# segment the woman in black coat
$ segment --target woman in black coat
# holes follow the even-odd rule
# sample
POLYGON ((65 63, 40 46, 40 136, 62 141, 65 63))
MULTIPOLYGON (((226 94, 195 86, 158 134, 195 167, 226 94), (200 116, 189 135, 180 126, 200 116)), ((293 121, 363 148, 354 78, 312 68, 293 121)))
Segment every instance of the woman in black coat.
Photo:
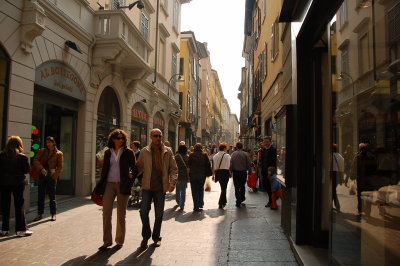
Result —
POLYGON ((29 167, 28 158, 23 153, 23 146, 21 138, 17 136, 11 136, 7 142, 4 151, 0 153, 0 186, 1 198, 2 220, 2 229, 0 232, 0 236, 4 236, 8 235, 9 231, 10 208, 11 202, 11 193, 14 197, 15 217, 16 222, 15 229, 17 236, 29 236, 33 233, 27 229, 26 224, 24 208, 24 201, 23 194, 27 181, 25 176, 29 171, 29 167))
POLYGON ((103 245, 98 248, 101 251, 105 250, 112 245, 112 231, 111 220, 115 198, 117 198, 117 224, 115 242, 118 249, 122 247, 124 242, 126 229, 125 228, 126 221, 125 220, 127 203, 130 196, 134 178, 137 172, 135 157, 133 151, 127 147, 127 134, 122 130, 116 129, 110 133, 108 140, 108 149, 104 155, 104 161, 100 180, 96 188, 96 193, 103 195, 103 245))

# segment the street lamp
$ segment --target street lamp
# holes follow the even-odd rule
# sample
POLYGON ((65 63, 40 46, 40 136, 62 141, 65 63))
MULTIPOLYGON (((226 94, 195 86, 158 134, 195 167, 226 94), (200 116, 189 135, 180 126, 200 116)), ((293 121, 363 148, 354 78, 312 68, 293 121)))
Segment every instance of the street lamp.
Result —
POLYGON ((182 77, 179 73, 177 74, 172 75, 170 79, 169 78, 168 87, 168 97, 170 94, 170 87, 172 87, 171 82, 175 79, 173 78, 178 77, 177 81, 176 79, 175 82, 178 81, 178 82, 185 81, 182 78, 182 77))
POLYGON ((144 4, 143 2, 139 0, 140 1, 136 1, 132 3, 127 6, 121 6, 119 2, 116 2, 116 5, 117 9, 121 9, 128 8, 130 11, 136 4, 138 9, 142 9, 144 8, 144 4))
POLYGON ((354 98, 354 94, 355 88, 354 81, 351 75, 345 72, 341 72, 339 75, 339 76, 338 80, 341 81, 344 79, 344 75, 345 76, 349 78, 350 78, 352 86, 352 95, 354 98))

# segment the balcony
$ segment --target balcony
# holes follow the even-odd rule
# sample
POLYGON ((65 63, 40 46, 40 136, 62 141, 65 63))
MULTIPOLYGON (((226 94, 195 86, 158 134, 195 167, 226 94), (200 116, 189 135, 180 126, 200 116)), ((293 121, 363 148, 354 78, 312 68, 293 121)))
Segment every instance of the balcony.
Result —
POLYGON ((125 13, 124 11, 118 10, 100 10, 95 12, 94 28, 96 39, 93 52, 93 66, 100 68, 105 68, 105 64, 109 63, 118 67, 125 78, 133 80, 144 79, 150 74, 152 70, 149 63, 149 55, 153 48, 125 13))

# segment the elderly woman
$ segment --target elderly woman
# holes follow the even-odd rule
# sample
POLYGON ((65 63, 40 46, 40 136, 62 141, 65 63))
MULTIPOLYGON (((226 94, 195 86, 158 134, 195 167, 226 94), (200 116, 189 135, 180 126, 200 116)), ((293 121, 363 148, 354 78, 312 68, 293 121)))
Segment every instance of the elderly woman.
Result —
POLYGON ((2 225, 2 229, 0 232, 0 236, 4 236, 8 235, 9 231, 10 208, 11 202, 11 195, 13 195, 15 212, 15 229, 17 236, 29 236, 33 233, 27 229, 26 224, 24 208, 24 201, 23 194, 27 181, 25 175, 29 170, 28 158, 23 153, 23 146, 21 138, 17 136, 11 136, 7 142, 4 151, 0 153, 0 184, 2 225))
POLYGON ((207 154, 202 151, 202 145, 198 142, 194 147, 194 151, 189 155, 189 159, 188 163, 190 180, 192 195, 194 206, 193 211, 198 212, 203 208, 204 202, 204 189, 203 189, 205 182, 207 176, 212 176, 212 171, 210 161, 207 154))

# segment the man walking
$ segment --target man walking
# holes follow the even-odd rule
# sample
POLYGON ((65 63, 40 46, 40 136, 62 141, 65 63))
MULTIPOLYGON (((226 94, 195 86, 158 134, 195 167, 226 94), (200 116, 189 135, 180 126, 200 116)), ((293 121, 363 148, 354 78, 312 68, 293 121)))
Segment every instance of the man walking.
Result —
POLYGON ((237 150, 231 154, 231 169, 233 173, 233 178, 235 190, 236 203, 236 207, 240 207, 245 200, 245 187, 247 176, 247 171, 251 172, 251 162, 249 157, 247 153, 243 151, 243 144, 239 142, 236 145, 237 150))
POLYGON ((264 146, 262 150, 261 156, 262 164, 262 172, 265 188, 267 192, 269 199, 268 203, 264 206, 267 207, 271 207, 272 199, 271 185, 270 181, 268 177, 268 168, 271 167, 275 167, 276 169, 277 156, 277 152, 276 148, 272 146, 272 138, 268 136, 264 138, 263 145, 264 146))
POLYGON ((151 236, 156 248, 161 245, 161 238, 160 234, 164 211, 165 197, 167 191, 171 192, 174 190, 177 179, 177 166, 171 149, 163 144, 162 139, 162 131, 156 128, 150 131, 151 144, 142 149, 137 164, 139 169, 139 173, 143 172, 142 187, 142 199, 140 211, 140 215, 142 223, 142 235, 143 239, 140 246, 143 248, 147 248, 147 243, 151 236), (152 201, 154 201, 155 218, 153 230, 153 234, 151 231, 149 219, 149 214, 152 201))

